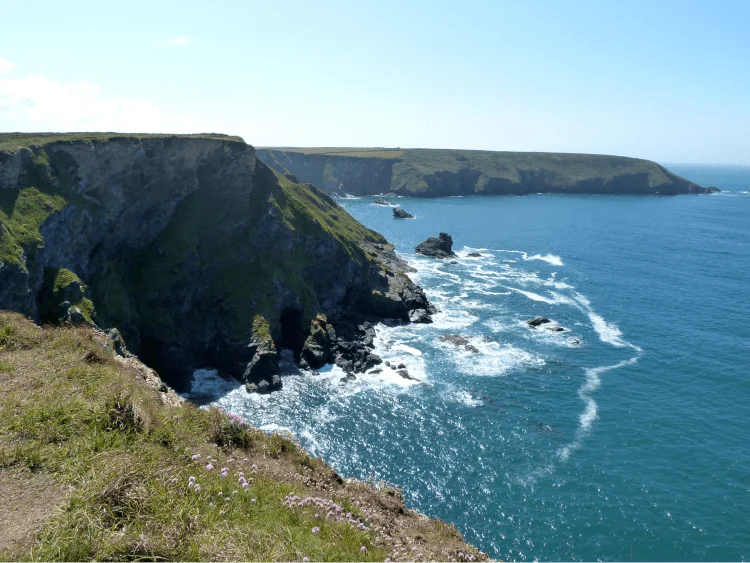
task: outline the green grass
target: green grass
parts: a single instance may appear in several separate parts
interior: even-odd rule
[[[635,189],[644,194],[674,189],[677,185],[683,192],[693,184],[673,174],[654,162],[633,158],[605,155],[529,152],[508,152],[437,149],[333,148],[266,148],[270,164],[287,169],[302,181],[323,178],[323,182],[344,176],[336,168],[338,156],[366,161],[374,159],[393,160],[389,190],[412,195],[452,195],[482,193],[582,192],[616,191],[623,182],[634,182],[636,176],[643,176],[646,180]],[[351,168],[345,170],[351,184],[341,186],[342,191],[355,194],[360,193],[356,178],[352,179]],[[298,160],[282,157],[298,154],[314,157],[305,161],[303,167]],[[363,173],[370,173],[368,168],[363,168]]]
[[[244,142],[241,137],[210,133],[206,134],[158,134],[128,133],[109,133],[103,132],[101,133],[0,133],[0,151],[11,151],[34,146],[42,146],[49,143],[64,142],[104,142],[112,140],[127,138],[141,139],[156,138],[187,138],[214,139],[228,141]]]
[[[35,187],[23,187],[25,188],[0,190],[0,262],[18,265],[24,269],[27,267],[24,258],[25,254],[33,253],[37,249],[43,247],[44,241],[39,229],[44,222],[50,215],[63,209],[67,201],[59,194],[44,192]]]
[[[0,557],[24,560],[217,560],[299,560],[305,556],[314,561],[383,560],[386,552],[376,544],[374,532],[314,517],[314,511],[306,507],[288,507],[283,501],[289,493],[305,496],[309,491],[299,480],[283,481],[264,469],[264,459],[288,465],[295,472],[328,471],[291,441],[280,436],[267,436],[216,411],[200,410],[191,405],[166,406],[161,403],[158,391],[139,381],[134,372],[113,360],[88,329],[38,328],[15,314],[0,313],[0,470],[49,475],[70,491],[60,512],[47,523],[31,545],[22,545]],[[238,483],[239,471],[253,478],[245,492]],[[189,476],[196,476],[201,492],[188,487]],[[230,475],[224,479],[218,474],[221,467],[229,467]],[[209,454],[215,459],[212,471],[205,468]],[[199,452],[202,458],[194,462],[191,457]],[[318,525],[320,534],[310,532]]]

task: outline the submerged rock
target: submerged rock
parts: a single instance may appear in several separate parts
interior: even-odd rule
[[[538,316],[526,321],[529,327],[535,328],[543,324],[549,323],[552,321],[546,317],[540,316]]]
[[[415,217],[411,214],[400,208],[394,208],[393,210],[393,214],[395,218],[413,218]]]
[[[474,346],[470,344],[468,339],[459,335],[455,334],[445,334],[441,336],[440,335],[439,340],[443,342],[447,342],[456,346],[457,347],[462,347],[466,350],[476,354],[480,351]]]
[[[473,252],[466,255],[469,257],[474,257],[474,258],[478,257],[482,257],[483,256],[479,253],[477,252]]]
[[[390,206],[393,205],[389,202],[385,200],[381,199],[376,199],[374,202],[375,204],[385,206]]]
[[[417,253],[432,257],[441,258],[446,258],[451,256],[455,256],[455,254],[452,250],[453,239],[448,233],[439,233],[439,237],[431,237],[418,245],[415,249]]]
[[[557,325],[553,325],[555,326],[545,326],[544,328],[552,332],[561,332],[566,331],[564,327]]]

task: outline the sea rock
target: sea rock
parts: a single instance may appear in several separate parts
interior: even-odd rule
[[[535,328],[543,324],[549,323],[552,321],[546,317],[541,316],[537,316],[527,321],[528,326]]]
[[[544,328],[549,331],[554,332],[561,332],[565,331],[564,327],[562,327],[558,325],[553,325],[555,326],[545,326]]]
[[[479,354],[479,350],[474,346],[470,344],[466,344],[464,347],[466,350],[475,354]]]
[[[374,202],[375,204],[385,206],[390,206],[393,205],[389,202],[385,200],[381,199],[376,199]]]
[[[580,345],[581,343],[580,339],[572,337],[567,339],[568,343],[569,343],[573,345]]]
[[[393,214],[395,218],[413,218],[415,217],[411,214],[400,208],[394,208],[393,210]]]
[[[409,312],[409,320],[413,323],[432,323],[433,321],[431,315],[428,310],[422,309],[416,309]]]
[[[418,381],[418,380],[409,374],[408,370],[404,369],[399,369],[395,372],[403,378],[409,380]]]
[[[452,344],[456,346],[464,346],[469,344],[469,340],[459,335],[455,334],[444,334],[439,337],[439,340],[443,342],[447,342]]]
[[[448,233],[439,233],[439,237],[431,237],[418,245],[415,249],[417,253],[432,257],[444,258],[456,255],[452,250],[453,239]]]
[[[469,257],[474,257],[474,258],[478,257],[482,257],[483,256],[479,253],[477,252],[473,252],[466,255]]]
[[[300,364],[304,367],[315,370],[320,368],[328,363],[331,353],[331,347],[336,337],[335,331],[324,314],[318,314],[311,322],[310,333],[303,345],[300,355]]]
[[[256,314],[253,322],[250,342],[247,347],[253,355],[243,374],[247,392],[257,392],[262,393],[280,389],[282,385],[277,350],[274,342],[271,336],[269,323],[261,316]]]

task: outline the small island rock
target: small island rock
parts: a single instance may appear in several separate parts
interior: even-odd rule
[[[395,218],[413,218],[415,217],[411,214],[400,208],[394,208],[393,210],[393,214]]]
[[[452,245],[453,241],[451,236],[446,233],[439,233],[438,238],[431,237],[416,247],[416,252],[431,257],[444,258],[456,255],[452,250]]]
[[[547,317],[539,316],[538,317],[534,317],[534,318],[527,321],[527,323],[530,327],[535,328],[543,324],[550,323],[551,321]]]

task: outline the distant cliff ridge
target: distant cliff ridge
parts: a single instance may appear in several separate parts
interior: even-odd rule
[[[119,330],[128,347],[177,387],[186,387],[194,368],[211,366],[245,380],[249,390],[271,390],[281,386],[276,358],[281,348],[291,348],[301,365],[314,369],[335,360],[352,371],[364,371],[380,361],[368,348],[370,327],[365,322],[385,318],[428,321],[432,309],[421,290],[405,274],[409,269],[381,235],[362,226],[325,193],[310,185],[301,185],[275,173],[256,158],[255,149],[240,139],[218,135],[0,134],[0,309],[14,310],[42,322],[86,323]]]
[[[577,154],[504,152],[432,149],[404,149],[258,148],[258,157],[279,172],[293,175],[301,181],[313,183],[331,194],[373,195],[392,192],[417,197],[434,197],[464,195],[520,195],[536,193],[668,195],[714,193],[716,188],[701,186],[674,174],[659,164],[646,160],[616,156]]]

